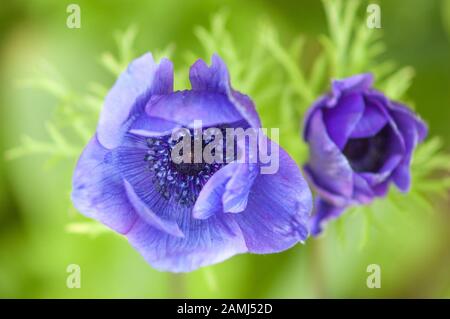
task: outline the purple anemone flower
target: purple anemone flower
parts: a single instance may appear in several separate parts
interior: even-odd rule
[[[74,172],[72,200],[75,206],[82,214],[97,220],[119,233],[125,235],[133,247],[156,269],[175,272],[185,272],[222,261],[234,255],[247,252],[261,254],[279,252],[305,240],[308,235],[308,221],[312,206],[311,193],[296,164],[285,151],[264,136],[270,147],[279,151],[279,169],[273,174],[262,174],[260,170],[261,162],[225,162],[175,163],[170,155],[174,146],[171,133],[177,126],[192,131],[194,122],[200,120],[205,128],[260,128],[260,121],[251,98],[231,89],[227,67],[217,55],[213,55],[211,67],[199,59],[190,69],[191,90],[173,91],[173,66],[169,60],[163,59],[157,64],[149,53],[133,61],[117,81],[106,97],[96,132],[82,153]]]
[[[349,205],[369,204],[375,197],[386,196],[390,182],[394,183],[400,191],[407,192],[410,186],[410,166],[412,154],[415,148],[427,135],[427,128],[424,122],[406,106],[390,100],[380,92],[372,88],[373,78],[371,74],[362,74],[339,80],[333,81],[331,92],[317,100],[310,109],[305,119],[304,138],[310,149],[310,158],[304,169],[309,181],[313,184],[317,192],[317,196],[314,215],[311,219],[311,233],[315,235],[320,234],[324,221],[340,216]]]

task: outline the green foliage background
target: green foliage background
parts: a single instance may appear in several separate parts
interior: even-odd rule
[[[0,297],[156,297],[160,298],[177,297],[450,297],[450,217],[449,213],[450,129],[450,0],[417,0],[379,1],[382,11],[382,30],[369,30],[365,25],[367,2],[363,1],[194,1],[86,1],[80,1],[82,28],[71,30],[65,26],[69,1],[15,1],[0,4],[0,150],[3,155],[0,161]],[[199,57],[207,59],[216,51],[228,62],[234,88],[253,96],[265,127],[280,127],[280,142],[300,164],[307,158],[307,151],[300,138],[301,119],[309,104],[328,87],[329,79],[369,71],[376,73],[376,87],[415,108],[430,125],[430,136],[413,159],[413,191],[405,196],[392,189],[387,199],[376,201],[368,207],[350,209],[343,218],[330,224],[323,236],[280,254],[260,256],[246,254],[188,274],[176,275],[154,271],[123,238],[78,214],[69,201],[71,176],[77,156],[94,129],[103,96],[131,58],[150,50],[158,57],[169,55],[176,65],[176,88],[187,88],[187,67]],[[367,265],[380,264],[382,271],[382,289],[367,289]],[[81,265],[81,289],[66,288],[66,267],[73,263]]]

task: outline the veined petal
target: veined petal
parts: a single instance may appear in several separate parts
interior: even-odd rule
[[[131,185],[133,191],[144,204],[147,205],[150,211],[157,212],[159,217],[166,220],[170,220],[178,222],[181,218],[177,212],[166,209],[168,205],[157,190],[153,181],[154,174],[149,168],[148,163],[145,159],[148,149],[145,138],[141,136],[127,135],[124,139],[124,144],[112,151],[112,158],[114,165],[119,172],[124,180]]]
[[[144,203],[140,199],[136,194],[133,188],[129,182],[125,181],[124,182],[126,193],[137,214],[139,215],[141,219],[150,225],[159,230],[168,234],[178,237],[184,237],[183,233],[176,222],[162,219],[154,212]]]
[[[280,148],[280,163],[278,172],[274,174],[262,174],[258,175],[249,194],[247,206],[244,212],[232,215],[240,227],[249,251],[255,253],[272,253],[287,249],[299,242],[303,242],[308,236],[307,222],[312,209],[312,196],[308,186],[302,176],[298,167],[285,151]]]
[[[119,172],[113,163],[112,154],[99,143],[95,135],[88,144],[82,154],[77,164],[73,178],[72,200],[78,211],[87,216],[95,219],[110,227],[114,230],[123,234],[127,232],[136,221],[138,217],[129,201],[122,183],[122,179]]]
[[[234,255],[247,252],[247,248],[240,229],[231,217],[224,214],[210,217],[206,220],[200,220],[192,218],[189,210],[178,207],[179,214],[185,216],[184,221],[179,225],[185,236],[184,238],[176,237],[169,235],[154,228],[140,219],[138,221],[127,234],[128,240],[153,267],[161,271],[182,272],[188,272],[203,266],[214,264],[222,261]]]

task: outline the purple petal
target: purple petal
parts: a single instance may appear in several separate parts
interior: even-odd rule
[[[372,189],[365,179],[360,176],[359,174],[355,173],[353,174],[354,182],[354,192],[352,197],[360,204],[366,204],[370,203],[373,199],[375,195]]]
[[[161,118],[148,116],[146,113],[142,113],[133,123],[130,128],[129,132],[133,134],[145,137],[152,137],[170,135],[179,128],[182,126],[180,124],[172,121],[163,119]]]
[[[332,93],[331,97],[328,102],[328,106],[331,107],[336,104],[339,99],[348,92],[357,93],[362,93],[372,87],[373,81],[373,75],[369,73],[361,74],[342,79],[338,80],[334,80],[332,83]]]
[[[131,62],[126,71],[122,73],[106,97],[104,105],[100,117],[97,131],[99,142],[104,146],[109,149],[115,148],[120,144],[121,140],[135,116],[143,112],[143,108],[150,98],[152,94],[167,94],[172,92],[173,88],[173,67],[171,62],[166,59],[162,59],[159,65],[155,63],[151,54],[148,53]]]
[[[176,222],[162,219],[145,204],[139,198],[134,191],[130,183],[124,181],[126,193],[129,199],[135,210],[142,220],[146,222],[148,225],[152,226],[157,229],[168,234],[178,237],[184,237],[183,233]]]
[[[225,187],[227,183],[235,172],[235,167],[240,164],[230,163],[215,173],[207,182],[202,189],[199,195],[193,208],[192,214],[194,218],[199,219],[206,219],[216,214],[219,214],[223,212],[222,197],[225,191]]]
[[[313,172],[311,172],[307,164],[303,167],[303,171],[308,182],[314,186],[314,190],[317,194],[319,196],[329,202],[335,204],[333,205],[341,206],[349,204],[349,201],[351,201],[351,198],[345,197],[344,196],[333,193],[328,190],[321,185],[319,183],[315,178]]]
[[[382,197],[386,196],[387,193],[389,188],[390,180],[391,179],[388,179],[371,187],[376,197]]]
[[[363,115],[364,109],[364,100],[362,95],[358,93],[352,93],[341,97],[335,106],[328,109],[323,109],[323,118],[330,138],[332,139],[341,151],[343,149],[351,133]]]
[[[368,103],[365,106],[364,112],[358,123],[356,125],[350,135],[351,138],[364,138],[371,137],[375,135],[386,125],[388,121],[384,114],[379,109],[379,108]]]
[[[383,165],[378,172],[372,173],[365,172],[360,174],[362,176],[368,181],[369,185],[373,186],[383,182],[389,178],[394,170],[397,168],[404,157],[406,149],[404,138],[399,129],[396,122],[388,111],[383,102],[390,103],[384,96],[379,96],[378,92],[373,92],[367,96],[369,103],[375,107],[377,107],[379,111],[383,113],[384,117],[387,119],[389,127],[389,133],[387,149],[387,156]]]
[[[223,212],[228,213],[239,213],[245,210],[248,200],[248,195],[255,179],[260,172],[260,165],[254,157],[256,155],[250,152],[250,143],[246,140],[238,140],[238,148],[245,148],[244,158],[228,164],[213,175],[202,189],[197,200],[193,210],[193,217],[201,219],[205,219],[214,214]],[[270,141],[266,136],[258,136],[258,143],[267,142],[263,145],[270,145],[279,149],[279,146],[273,143],[266,143]],[[274,151],[268,147],[268,151]]]
[[[225,95],[214,92],[184,91],[179,91],[168,95],[162,96],[158,99],[149,102],[146,107],[147,116],[160,118],[166,121],[172,121],[186,127],[193,127],[194,121],[201,120],[203,127],[212,127],[227,123],[239,122],[243,120],[242,116]]]
[[[312,117],[315,113],[320,111],[320,109],[327,107],[326,104],[329,98],[329,97],[325,95],[320,97],[319,97],[308,110],[305,114],[303,124],[304,122],[302,135],[305,142],[307,139],[307,133],[308,133],[310,129],[309,129]]]
[[[298,167],[285,151],[280,148],[280,164],[278,172],[274,174],[260,174],[255,180],[249,194],[247,207],[242,213],[232,214],[242,230],[248,250],[254,253],[272,253],[287,249],[298,242],[302,242],[308,237],[307,223],[312,207],[312,196],[308,186],[302,176]]]
[[[406,151],[401,162],[392,175],[394,182],[401,191],[405,192],[409,190],[411,181],[410,170],[410,166],[412,154],[415,148],[425,137],[427,133],[427,129],[426,124],[411,111],[402,105],[394,104],[393,110],[391,113],[398,127],[404,138]]]
[[[428,128],[426,123],[421,119],[419,115],[415,113],[409,108],[399,103],[395,102],[391,102],[389,106],[391,107],[394,112],[394,114],[399,114],[397,115],[403,116],[411,122],[412,126],[416,128],[418,134],[418,138],[417,142],[420,143],[425,139],[428,133]]]
[[[206,219],[213,215],[224,212],[229,213],[238,213],[244,211],[247,205],[248,196],[258,171],[255,172],[256,164],[239,163],[233,162],[222,168],[211,177],[202,189],[197,199],[192,212],[194,218],[201,219]]]
[[[145,159],[148,149],[146,139],[140,136],[127,135],[124,140],[124,144],[113,151],[112,156],[114,165],[120,173],[123,179],[129,183],[140,200],[153,212],[157,212],[159,217],[164,219],[177,221],[179,217],[177,211],[170,211],[166,201],[155,187],[153,180],[154,176],[152,171],[148,167],[148,163]]]
[[[197,60],[192,66],[190,70],[190,80],[193,91],[210,92],[224,94],[243,118],[253,127],[260,127],[261,125],[260,120],[253,103],[249,97],[233,90],[230,83],[230,78],[228,70],[225,64],[217,54],[213,54],[210,68],[202,59]]]
[[[186,272],[194,270],[200,267],[220,262],[236,254],[247,252],[247,248],[239,228],[230,216],[223,215],[210,217],[206,220],[196,220],[191,217],[190,210],[179,206],[178,213],[184,217],[180,227],[185,235],[185,238],[174,237],[158,230],[149,225],[140,219],[127,234],[128,240],[154,268],[162,271],[181,272]]]
[[[319,235],[323,229],[323,225],[330,219],[336,218],[340,216],[344,211],[346,207],[338,207],[328,203],[320,198],[317,198],[315,202],[315,213],[312,217],[310,221],[310,230],[312,235],[315,236]]]
[[[329,137],[325,126],[322,119],[322,112],[319,110],[310,116],[309,129],[306,133],[306,138],[310,148],[310,159],[305,168],[312,177],[315,185],[341,197],[350,198],[353,191],[353,172],[347,160],[333,141]]]
[[[226,184],[225,191],[222,197],[223,208],[225,213],[239,213],[245,210],[248,202],[248,195],[252,188],[255,179],[259,173],[259,165],[251,163],[238,163],[235,168],[234,173]]]
[[[138,217],[129,201],[122,183],[122,178],[113,163],[111,152],[105,149],[98,141],[95,135],[88,144],[82,154],[78,162],[73,178],[73,183],[72,200],[78,211],[87,216],[96,219],[116,231],[123,234],[127,232],[136,221]]]
[[[306,141],[306,134],[309,130],[310,121],[312,116],[317,110],[321,109],[334,108],[338,102],[340,98],[348,93],[362,94],[368,89],[372,86],[373,80],[373,76],[370,74],[363,74],[339,80],[334,80],[332,84],[332,91],[330,94],[324,95],[317,99],[307,112],[304,122],[305,123],[304,127],[303,136]],[[358,108],[358,105],[354,106]]]

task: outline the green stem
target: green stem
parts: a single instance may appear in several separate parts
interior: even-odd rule
[[[169,274],[168,287],[169,285],[169,297],[172,298],[185,298],[187,297],[186,290],[186,275],[182,274]]]
[[[313,239],[311,243],[311,257],[310,259],[311,265],[310,265],[313,278],[313,290],[316,298],[326,298],[327,294],[325,280],[325,276],[323,266],[323,239]]]

